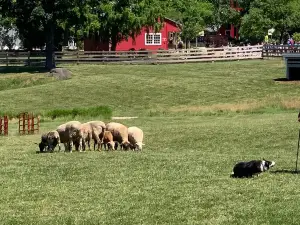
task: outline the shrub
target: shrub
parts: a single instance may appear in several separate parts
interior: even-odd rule
[[[50,117],[53,119],[60,117],[72,116],[73,118],[77,116],[89,116],[91,117],[102,116],[107,119],[111,118],[112,114],[112,110],[109,107],[105,106],[99,106],[95,107],[83,108],[63,109],[56,109],[49,111],[45,113],[45,116]]]
[[[300,42],[300,33],[294,33],[293,36],[294,41],[296,42]]]
[[[112,111],[109,107],[105,106],[98,106],[94,107],[81,108],[65,109],[55,109],[48,111],[39,112],[35,111],[28,111],[29,113],[33,113],[34,117],[40,115],[44,117],[49,117],[53,119],[60,117],[66,117],[70,116],[73,118],[77,116],[79,116],[98,117],[99,116],[104,118],[102,119],[110,119],[112,115]],[[8,116],[10,120],[11,119],[14,118],[18,118],[19,114],[23,112],[10,112],[0,111],[0,116]]]

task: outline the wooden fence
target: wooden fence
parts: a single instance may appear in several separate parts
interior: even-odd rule
[[[262,51],[262,57],[264,58],[281,57],[284,55],[282,54],[291,53],[299,53],[300,51],[300,45],[295,45],[291,46],[287,45],[264,45]]]
[[[55,52],[55,60],[56,64],[87,64],[85,63],[94,64],[114,63],[123,64],[155,64],[178,63],[201,62],[236,60],[249,59],[258,59],[262,58],[262,50],[263,46],[260,45],[256,46],[231,47],[215,48],[202,48],[194,49],[172,50],[142,51],[119,51],[115,52],[111,51],[73,51]],[[45,66],[45,52],[39,51],[33,52],[0,52],[0,64],[8,66],[13,65],[21,65],[36,66],[38,65]]]

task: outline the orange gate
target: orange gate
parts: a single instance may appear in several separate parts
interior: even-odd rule
[[[19,116],[19,134],[34,134],[36,130],[38,132],[39,132],[40,122],[40,120],[38,116],[34,116],[33,113],[29,113],[25,112],[27,113],[21,113]]]
[[[4,135],[7,136],[8,134],[8,116],[3,116],[5,117],[0,117],[0,135]]]

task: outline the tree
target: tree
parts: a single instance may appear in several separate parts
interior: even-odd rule
[[[277,37],[280,43],[282,43],[286,35],[288,35],[291,30],[296,27],[299,27],[300,23],[300,0],[255,0],[250,3],[250,8],[247,14],[243,17],[240,30],[241,36],[250,40],[258,42],[263,40],[264,36],[267,35],[268,29],[274,28],[275,32],[273,36]]]
[[[86,22],[82,34],[90,36],[95,35],[102,40],[111,42],[111,50],[115,51],[117,44],[123,40],[130,37],[134,39],[136,35],[140,33],[144,26],[149,30],[152,28],[156,31],[160,28],[164,19],[165,1],[161,0],[129,0],[125,1],[109,0],[90,0],[89,5],[89,10]]]
[[[210,26],[214,31],[218,31],[218,30],[222,25],[227,24],[233,24],[237,26],[239,26],[240,22],[240,13],[234,9],[230,7],[230,1],[226,0],[209,0],[213,6],[213,16],[211,21],[210,22]]]
[[[197,0],[175,0],[169,2],[169,9],[167,13],[168,16],[177,21],[181,24],[181,29],[182,33],[181,36],[187,40],[191,40],[195,38],[199,35],[199,32],[203,31],[212,19],[213,15],[213,5],[207,1]]]
[[[36,47],[42,47],[46,44],[46,66],[49,70],[55,67],[54,60],[54,47],[55,39],[56,37],[58,42],[61,38],[59,33],[62,33],[62,24],[71,24],[74,22],[78,22],[78,20],[74,20],[74,15],[80,17],[76,12],[81,12],[80,7],[84,8],[85,0],[53,0],[49,1],[43,0],[38,0],[34,1],[30,0],[0,0],[2,14],[6,13],[6,14],[15,19],[17,28],[18,28],[20,35],[24,40],[24,45],[29,48]]]

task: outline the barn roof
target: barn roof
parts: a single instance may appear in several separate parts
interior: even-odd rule
[[[174,20],[169,18],[165,18],[165,20],[168,20],[174,23],[179,26],[180,26],[183,25],[178,22]]]

